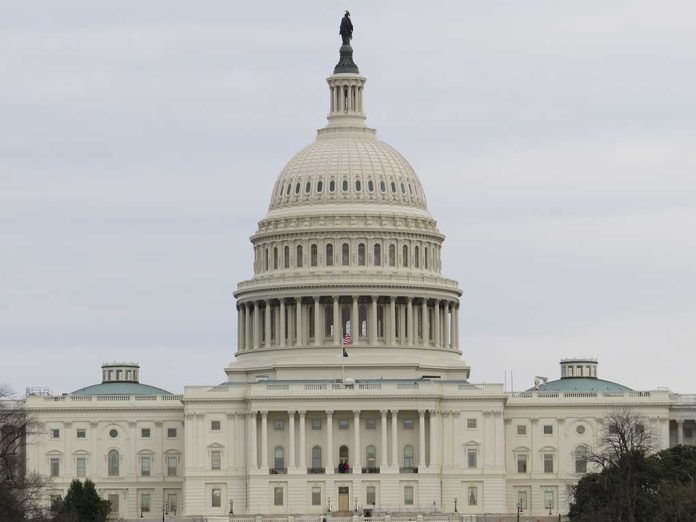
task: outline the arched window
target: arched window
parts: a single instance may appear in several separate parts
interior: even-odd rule
[[[405,192],[405,187],[403,183],[403,182],[399,185],[401,186],[401,190],[402,194],[405,194],[406,190]]]
[[[329,191],[333,193],[334,191],[335,193],[336,184],[335,180],[331,180],[329,183]]]
[[[344,336],[347,334],[352,334],[351,329],[351,311],[349,305],[346,304],[341,307],[341,317],[342,335]]]
[[[388,253],[389,259],[389,266],[391,267],[395,267],[396,261],[395,249],[395,245],[390,243],[389,248],[389,255]]]
[[[267,247],[265,250],[265,270],[268,271],[269,269],[269,263],[270,255],[269,250]]]
[[[402,266],[404,267],[408,267],[409,265],[409,252],[408,247],[407,245],[403,245],[402,262]]]
[[[392,193],[396,193],[396,186],[395,182],[392,181],[391,184],[391,189]]]
[[[359,333],[360,336],[365,337],[367,336],[367,306],[364,304],[360,304],[358,308],[358,316],[360,328]]]
[[[274,450],[274,468],[277,470],[283,470],[285,467],[284,455],[285,455],[283,446],[277,446]]]
[[[349,450],[347,446],[346,445],[342,445],[339,449],[339,463],[344,464],[349,464]]]
[[[358,265],[361,266],[365,266],[366,262],[365,244],[361,242],[358,246]]]
[[[322,452],[321,447],[317,445],[312,448],[312,468],[317,469],[322,467]]]
[[[314,305],[309,305],[308,310],[308,314],[309,330],[308,334],[310,338],[314,338],[315,334],[316,324],[315,326],[314,309]]]
[[[291,189],[291,183],[288,183],[287,186],[286,191],[286,195],[290,195]]]
[[[368,190],[369,192],[373,192],[374,190],[374,184],[372,180],[368,180]]]
[[[381,257],[381,245],[379,244],[375,244],[373,248],[373,252],[374,264],[376,266],[381,266],[382,262]]]
[[[579,446],[575,452],[575,473],[587,473],[587,448],[583,446]]]
[[[295,190],[295,194],[299,194],[300,192],[300,183],[298,183],[300,182],[296,183]]]
[[[296,249],[296,266],[300,269],[303,265],[303,249],[302,245],[298,245]]]
[[[316,244],[312,244],[310,248],[310,252],[311,264],[312,267],[316,267],[318,263],[318,249]]]
[[[429,253],[429,249],[426,247],[424,247],[424,268],[427,270],[429,267],[429,261],[428,257]]]
[[[285,246],[284,249],[284,268],[288,269],[289,268],[290,260],[290,250],[289,246]]]
[[[278,248],[276,247],[274,247],[273,252],[273,267],[274,269],[278,269]]]
[[[318,181],[317,184],[317,192],[320,193],[323,191],[323,183],[322,181]]]
[[[368,468],[375,468],[378,466],[376,465],[377,459],[377,454],[375,446],[369,445],[366,449],[366,464]]]
[[[325,313],[325,329],[324,327],[325,336],[329,337],[333,337],[333,304],[329,304],[324,307]]]
[[[342,190],[343,192],[347,192],[348,190],[348,180],[345,180],[345,178],[342,182]]]
[[[413,446],[409,445],[404,446],[403,458],[404,464],[404,468],[414,468],[414,451]]]
[[[384,305],[378,305],[377,310],[377,335],[380,339],[384,337]]]
[[[326,247],[326,266],[333,266],[334,262],[333,245],[331,244],[327,244]]]
[[[306,186],[305,191],[306,193],[310,193],[311,189],[311,183],[309,180],[307,183],[306,181]]]
[[[108,452],[107,456],[108,466],[108,476],[112,477],[119,476],[119,471],[120,459],[119,452],[115,449],[113,449]]]
[[[420,250],[418,246],[415,246],[414,249],[414,268],[419,268],[420,264],[420,260],[419,255]]]
[[[384,181],[380,181],[380,190],[383,194],[386,190],[386,186]]]
[[[343,243],[342,248],[342,264],[343,266],[347,266],[349,265],[350,253],[350,248],[348,243]]]

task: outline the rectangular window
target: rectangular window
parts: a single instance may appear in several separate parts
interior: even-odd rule
[[[373,418],[369,418],[367,419],[366,420],[366,429],[369,430],[376,430],[377,420]]]
[[[544,493],[544,508],[549,510],[553,509],[555,503],[554,502],[554,492],[551,490],[545,490]]]
[[[467,428],[470,429],[475,429],[477,426],[477,419],[475,418],[468,418],[467,421]]]
[[[544,454],[543,458],[544,468],[544,473],[553,473],[554,469],[554,458],[553,454]]]
[[[211,421],[211,430],[214,431],[219,431],[221,428],[221,422],[218,420],[215,420]]]
[[[692,438],[693,436],[693,429],[689,427],[684,427],[683,430],[683,436],[686,438]]]
[[[311,498],[312,506],[320,506],[321,504],[321,488],[319,487],[313,487],[312,490],[312,494]]]
[[[477,491],[478,491],[476,487],[468,487],[468,505],[474,506],[477,505]]]
[[[348,419],[340,419],[339,418],[338,423],[339,430],[348,430],[349,428],[349,423]]]
[[[311,429],[315,431],[320,430],[321,430],[322,424],[322,423],[321,419],[312,419],[311,422]]]
[[[211,469],[216,470],[220,470],[221,468],[221,452],[219,451],[211,451]]]
[[[170,438],[176,438],[177,436],[177,428],[167,428],[167,437]]]
[[[406,429],[414,429],[414,420],[412,419],[404,419],[403,422],[403,428]]]
[[[527,455],[523,454],[519,454],[521,455],[517,455],[517,472],[520,473],[527,473]]]
[[[413,486],[404,486],[404,505],[411,506],[414,504],[414,493]]]
[[[376,487],[374,486],[367,486],[366,491],[366,504],[372,506],[376,505]]]
[[[586,451],[580,451],[576,451],[575,460],[575,473],[587,473],[587,460]]]
[[[119,513],[119,495],[117,494],[108,494],[108,499],[110,503],[110,511],[113,513]]]
[[[274,506],[283,506],[284,504],[284,491],[283,487],[274,487]]]
[[[528,509],[528,498],[527,491],[521,490],[523,491],[518,491],[518,504],[521,510],[524,511]]]
[[[553,434],[553,426],[551,425],[544,425],[543,428],[543,434],[545,435],[549,435]]]
[[[142,512],[147,513],[151,512],[151,497],[149,493],[143,493],[141,496],[141,503],[140,505]]]
[[[222,503],[222,499],[221,490],[220,488],[213,488],[211,491],[211,507],[221,507]]]
[[[141,460],[141,476],[150,476],[151,472],[151,458],[149,457],[142,457]]]
[[[86,477],[86,458],[84,457],[78,457],[76,460],[76,473],[78,478],[82,478]]]
[[[170,476],[177,476],[177,460],[178,460],[176,456],[171,456],[167,457],[167,475]]]
[[[283,431],[284,429],[284,420],[282,419],[274,419],[273,424],[273,429],[276,431]]]
[[[177,510],[177,497],[176,493],[168,493],[167,496],[167,511],[170,513],[175,513]]]
[[[517,435],[526,435],[527,430],[526,429],[526,425],[517,425]]]
[[[56,439],[60,438],[60,430],[55,428],[50,430],[50,436],[52,439]]]
[[[50,476],[53,477],[59,477],[60,473],[60,459],[58,458],[51,458],[50,461]]]
[[[85,439],[86,437],[86,429],[77,429],[76,433],[76,437],[79,439]]]
[[[141,438],[150,438],[150,428],[142,428],[141,431]]]
[[[477,453],[478,453],[476,449],[471,448],[467,450],[467,457],[468,467],[471,468],[476,468],[477,466]]]

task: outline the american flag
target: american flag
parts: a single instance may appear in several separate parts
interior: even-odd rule
[[[350,333],[346,333],[343,337],[342,341],[342,345],[347,346],[351,345],[352,343],[352,339]]]

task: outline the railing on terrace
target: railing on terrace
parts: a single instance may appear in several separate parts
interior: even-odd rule
[[[309,475],[310,474],[324,474],[325,472],[325,468],[323,467],[311,467],[307,469]]]
[[[72,395],[50,396],[31,396],[46,402],[118,402],[141,401],[181,401],[182,395],[131,395],[116,394],[112,395]]]
[[[305,285],[333,283],[342,276],[334,272],[328,273],[324,271],[309,271],[301,275],[275,274],[260,274],[251,280],[242,281],[238,283],[238,290],[250,289],[267,285],[290,284],[294,286],[300,284]],[[366,271],[357,275],[352,271],[350,275],[351,282],[377,282],[381,284],[388,282],[432,285],[459,290],[457,281],[437,276],[423,274],[377,273]]]
[[[399,469],[400,473],[412,473],[417,474],[418,472],[418,467],[400,467]]]
[[[269,470],[269,474],[287,474],[287,468],[270,468]]]
[[[597,398],[601,397],[606,398],[633,398],[668,397],[667,392],[663,391],[617,391],[595,392],[584,392],[570,391],[566,392],[554,391],[526,391],[524,392],[509,392],[508,396],[512,398]]]
[[[362,473],[365,474],[379,474],[380,472],[380,467],[371,467],[367,466],[369,467],[362,467]]]

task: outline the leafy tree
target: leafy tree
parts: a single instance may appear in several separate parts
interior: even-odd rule
[[[56,522],[104,522],[110,511],[110,502],[101,498],[97,492],[93,482],[88,479],[83,483],[76,479],[72,482],[64,499],[57,502],[53,507]]]

